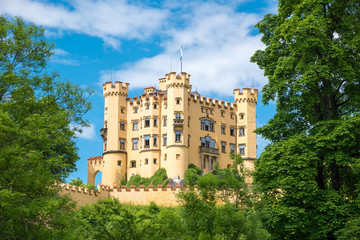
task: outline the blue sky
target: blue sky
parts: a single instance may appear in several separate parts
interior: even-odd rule
[[[49,63],[49,70],[57,70],[63,78],[81,86],[93,86],[96,93],[92,98],[93,109],[85,116],[92,124],[76,139],[81,159],[77,162],[77,171],[68,178],[80,177],[85,183],[87,179],[87,159],[92,156],[102,155],[102,140],[98,132],[103,126],[103,112],[102,83],[111,80],[130,82],[129,96],[137,96],[143,93],[143,88],[156,85],[161,77],[171,71],[180,72],[180,46],[183,45],[183,70],[191,75],[191,84],[203,95],[228,101],[233,101],[233,89],[247,87],[252,85],[261,90],[267,81],[260,69],[249,60],[255,51],[264,47],[254,26],[267,13],[275,13],[277,4],[276,0],[200,1],[163,1],[137,0],[133,1],[117,0],[61,0],[57,1],[39,0],[0,0],[0,13],[9,18],[20,16],[26,21],[47,28],[46,35],[48,39],[55,42],[55,53]],[[265,106],[258,100],[257,113],[257,125],[262,126],[272,117],[276,107],[272,104]],[[258,136],[258,157],[268,142]]]

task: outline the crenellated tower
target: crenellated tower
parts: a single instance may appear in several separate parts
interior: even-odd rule
[[[188,94],[190,86],[190,75],[184,72],[178,75],[174,72],[172,72],[168,74],[167,73],[165,78],[159,80],[161,81],[160,86],[166,88],[167,94],[168,119],[167,132],[167,157],[168,161],[164,165],[170,178],[183,177],[189,163],[188,156],[188,121],[189,117],[188,104]]]
[[[234,89],[234,98],[236,106],[237,134],[236,138],[237,142],[237,146],[236,153],[242,155],[245,165],[249,169],[254,169],[254,161],[257,156],[257,144],[256,133],[253,132],[256,130],[256,110],[258,91],[257,89],[243,88],[242,91],[239,89]]]
[[[126,99],[128,95],[128,83],[123,83],[117,80],[114,85],[112,82],[106,82],[103,86],[103,95],[105,100],[104,123],[104,128],[100,131],[104,142],[103,161],[102,180],[102,184],[109,185],[114,185],[119,184],[122,178],[126,179],[127,158],[127,154],[125,146],[127,142],[126,136],[127,138],[126,130],[128,126],[127,119],[127,104]]]

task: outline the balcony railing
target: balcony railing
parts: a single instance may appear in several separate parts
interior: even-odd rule
[[[219,149],[215,148],[205,147],[201,146],[199,147],[200,149],[200,153],[207,153],[212,154],[219,155]]]
[[[174,119],[174,125],[183,125],[184,123],[184,119]]]
[[[103,128],[100,130],[100,134],[103,139],[103,140],[107,139],[107,128]]]

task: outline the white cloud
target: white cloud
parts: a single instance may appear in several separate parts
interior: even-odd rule
[[[196,86],[201,94],[207,94],[214,92],[225,95],[232,95],[233,89],[244,87],[250,87],[253,81],[257,88],[261,88],[266,82],[263,72],[259,70],[256,64],[250,63],[250,58],[258,48],[262,50],[263,46],[260,40],[260,36],[255,36],[250,34],[252,27],[260,20],[260,16],[255,14],[235,12],[232,7],[219,5],[215,3],[204,3],[193,5],[187,5],[188,14],[182,16],[185,26],[181,28],[172,28],[167,31],[170,39],[162,43],[164,50],[162,53],[151,58],[144,58],[130,65],[122,66],[120,70],[113,73],[114,79],[126,82],[130,82],[130,87],[145,87],[157,84],[157,79],[163,77],[165,73],[170,72],[170,58],[172,57],[173,66],[172,71],[180,72],[179,51],[181,44],[184,51],[183,66],[183,70],[191,74],[191,82],[194,87]],[[108,71],[103,73],[100,80],[103,82],[110,78]]]
[[[105,43],[115,48],[120,47],[120,39],[143,39],[153,34],[161,28],[164,19],[167,17],[168,11],[148,7],[138,4],[130,4],[123,0],[106,0],[102,1],[98,0],[77,0],[69,1],[69,6],[68,8],[63,5],[40,1],[32,0],[0,0],[1,9],[0,13],[14,17],[19,16],[38,25],[58,29],[55,31],[67,30],[92,36],[102,38]]]
[[[77,125],[71,125],[70,127],[73,129],[81,129],[82,131],[80,134],[77,130],[77,136],[78,138],[82,138],[88,140],[95,140],[97,136],[96,137],[95,124],[91,123],[89,126],[90,127],[81,127]]]
[[[55,63],[57,63],[65,65],[79,66],[80,64],[81,63],[77,60],[71,58],[71,54],[68,52],[62,49],[57,48],[55,49],[54,50],[54,54],[51,56],[50,61],[50,62]]]

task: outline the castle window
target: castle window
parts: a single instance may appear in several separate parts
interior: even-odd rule
[[[145,161],[145,165],[148,165],[148,159],[146,157]]]
[[[201,130],[212,131],[214,131],[213,126],[214,125],[212,121],[206,120],[201,120]]]
[[[120,122],[120,130],[123,130],[124,132],[125,128],[125,122]]]
[[[133,130],[136,131],[138,130],[138,121],[134,121],[133,124]]]
[[[230,116],[231,116],[231,119],[234,119],[234,114],[232,112]]]
[[[204,113],[204,107],[201,107],[201,112]]]
[[[157,117],[154,117],[153,122],[154,120],[154,127],[157,127]]]
[[[241,155],[245,155],[245,144],[240,144],[239,147],[239,154]]]
[[[104,151],[108,150],[107,149],[107,140],[104,140]]]
[[[181,98],[176,98],[176,104],[179,105],[181,104]]]
[[[233,152],[234,152],[235,148],[235,145],[234,144],[230,144],[230,151]]]
[[[120,139],[120,148],[121,150],[125,150],[125,139]]]
[[[145,118],[145,127],[150,127],[150,118]]]
[[[175,142],[181,142],[181,131],[175,131]]]
[[[153,164],[157,164],[157,158],[154,158],[153,160]]]
[[[180,154],[176,154],[176,160],[180,160]]]
[[[167,126],[167,117],[164,117],[164,122],[163,126]]]
[[[177,119],[181,119],[181,113],[177,113],[175,114],[176,118]]]
[[[136,168],[136,161],[134,160],[130,162],[131,169],[132,168]]]
[[[144,138],[144,148],[149,148],[150,146],[150,135],[145,135]]]
[[[239,117],[241,120],[244,119],[244,114],[240,114]]]
[[[214,110],[210,109],[210,114],[213,115],[213,111]]]
[[[145,107],[147,109],[151,108],[150,107],[150,104],[146,104]]]
[[[167,154],[164,154],[164,161],[167,161]]]
[[[120,166],[122,166],[122,161],[117,161],[117,165]]]
[[[137,150],[138,148],[138,139],[133,139],[132,142],[132,148],[133,150]]]
[[[224,117],[225,115],[225,111],[223,110],[221,110],[221,117]]]
[[[164,103],[164,108],[167,109],[167,103]]]
[[[188,135],[188,146],[190,146],[190,135]]]
[[[137,113],[138,112],[138,108],[136,107],[134,107],[133,111],[134,109],[134,113]]]
[[[230,134],[231,136],[235,136],[234,128],[232,126],[230,129]]]
[[[221,142],[221,151],[222,153],[226,153],[226,142]]]
[[[125,108],[122,107],[121,109],[121,113],[125,113]]]
[[[190,127],[190,117],[188,117],[188,127]]]
[[[167,146],[167,135],[163,135],[163,145],[166,146]]]
[[[153,107],[155,109],[157,109],[157,104],[154,104]]]
[[[221,134],[226,134],[226,129],[225,125],[221,125]]]
[[[156,146],[157,146],[157,143],[158,135],[154,135],[153,138],[153,145]]]
[[[201,138],[201,146],[204,147],[211,148],[215,148],[215,140],[210,138],[211,137],[206,136],[208,137]]]
[[[245,131],[243,127],[239,128],[239,136],[245,136]]]

